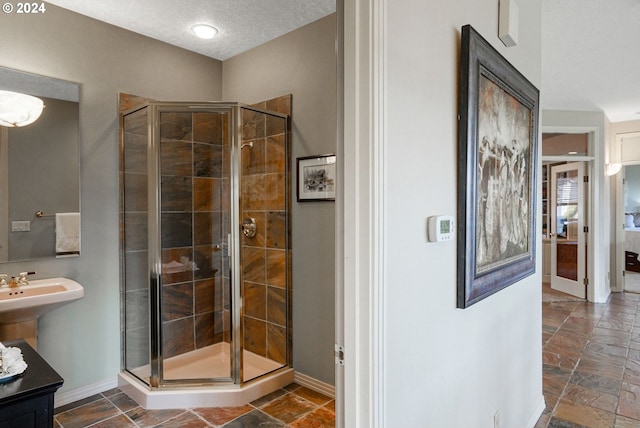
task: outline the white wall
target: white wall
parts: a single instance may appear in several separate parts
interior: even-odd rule
[[[377,214],[382,217],[378,236],[384,244],[373,243],[373,252],[382,251],[383,267],[371,266],[369,278],[354,274],[355,284],[345,283],[346,316],[361,326],[354,332],[347,331],[347,406],[347,426],[367,426],[367,411],[387,427],[493,427],[495,413],[499,411],[501,428],[533,427],[543,409],[541,343],[541,241],[537,232],[537,268],[535,274],[464,310],[456,309],[456,267],[459,262],[455,242],[429,243],[426,238],[426,217],[437,214],[456,214],[457,178],[457,129],[460,28],[469,23],[539,88],[541,80],[541,1],[520,2],[519,46],[506,49],[498,39],[498,0],[458,0],[449,2],[385,1],[384,10],[369,23],[383,35],[374,61],[383,77],[362,88],[366,72],[359,74],[358,55],[366,56],[366,46],[358,51],[369,30],[361,21],[367,19],[365,2],[348,1],[345,26],[347,111],[344,143],[347,204],[353,194],[372,195],[374,228]],[[351,96],[367,105],[368,88],[375,92],[378,84],[385,85],[377,94],[382,97],[382,117],[372,110],[374,135],[380,120],[385,121],[379,143],[369,144],[368,136],[359,127],[366,112],[351,107]],[[361,387],[361,393],[382,391],[382,397],[367,410],[366,402],[349,397]],[[362,254],[369,243],[345,243],[346,256]],[[371,163],[374,176],[383,179],[378,188],[361,177]],[[373,336],[369,359],[358,344]],[[369,325],[361,308],[369,308],[376,317]],[[347,275],[359,267],[350,265],[359,261],[345,260]],[[541,208],[537,206],[537,231],[541,226]],[[376,212],[376,200],[382,200],[382,209]],[[371,284],[378,283],[381,288],[379,296]],[[366,373],[374,377],[370,388]],[[359,361],[371,366],[358,368]],[[382,170],[374,171],[379,160]],[[374,330],[380,321],[381,332]],[[354,2],[365,9],[353,8]]]
[[[85,287],[85,298],[51,312],[40,319],[38,350],[66,381],[60,392],[115,378],[120,369],[120,349],[118,183],[118,91],[125,92],[162,100],[219,100],[221,96],[221,63],[58,8],[48,3],[46,13],[39,15],[0,14],[0,38],[3,44],[0,66],[7,67],[80,83],[81,208],[82,212],[82,255],[78,258],[3,264],[0,271],[12,274],[26,270],[36,270],[39,278],[62,276],[76,280]]]

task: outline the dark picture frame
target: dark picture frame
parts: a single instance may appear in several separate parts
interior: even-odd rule
[[[297,158],[297,202],[316,201],[335,201],[336,172],[336,154],[324,154]]]
[[[474,29],[469,25],[462,27],[459,109],[458,173],[457,308],[466,308],[534,273],[536,253],[535,245],[536,179],[539,109],[539,91]]]

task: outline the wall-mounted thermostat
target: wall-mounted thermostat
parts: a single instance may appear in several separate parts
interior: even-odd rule
[[[428,240],[432,242],[436,242],[453,240],[455,237],[456,226],[454,217],[445,215],[441,216],[432,216],[428,218]]]

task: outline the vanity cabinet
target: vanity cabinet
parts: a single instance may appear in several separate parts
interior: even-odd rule
[[[0,428],[38,428],[53,427],[54,397],[56,390],[62,386],[63,380],[57,372],[23,339],[2,342],[7,347],[13,346],[21,349],[24,359],[28,366],[24,373],[16,379],[0,385]]]

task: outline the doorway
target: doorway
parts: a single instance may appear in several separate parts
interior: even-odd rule
[[[587,248],[586,244],[585,209],[588,199],[588,194],[585,190],[585,162],[572,162],[556,165],[549,165],[550,186],[549,190],[550,214],[550,230],[549,234],[550,246],[550,283],[552,289],[584,299],[586,295],[586,262]]]
[[[640,250],[640,131],[616,134],[616,146],[623,168],[616,178],[616,243],[616,276],[617,290],[640,293],[640,263],[638,255]]]
[[[586,300],[588,293],[588,274],[590,210],[590,172],[592,159],[589,155],[594,136],[591,132],[574,133],[558,132],[550,133],[543,132],[542,145],[542,211],[543,299],[548,292]]]

